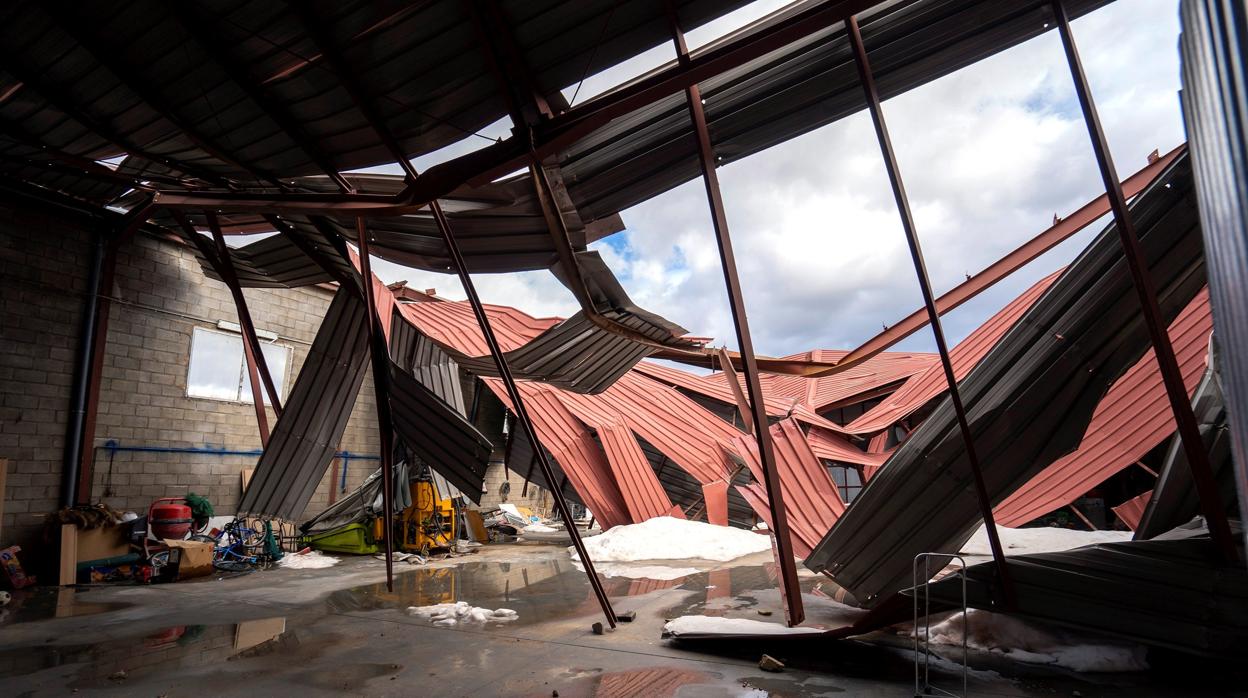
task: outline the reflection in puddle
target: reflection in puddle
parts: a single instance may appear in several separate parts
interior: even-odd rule
[[[0,625],[12,623],[24,623],[53,618],[64,618],[97,614],[127,608],[130,604],[113,602],[109,603],[91,601],[91,588],[59,587],[35,587],[28,589],[13,591],[10,603],[0,609]]]

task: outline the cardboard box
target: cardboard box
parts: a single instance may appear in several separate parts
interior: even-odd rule
[[[117,557],[130,552],[130,547],[126,535],[128,527],[124,526],[107,526],[93,529],[78,529],[76,536],[76,563]]]
[[[178,575],[177,580],[182,580],[211,574],[213,570],[213,560],[214,544],[210,542],[164,539],[164,543],[170,548],[171,554],[170,564],[174,563],[173,556],[177,555]]]

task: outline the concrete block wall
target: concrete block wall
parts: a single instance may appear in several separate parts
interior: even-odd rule
[[[241,494],[241,471],[255,466],[256,456],[153,452],[109,451],[102,447],[111,440],[124,447],[175,448],[211,447],[239,451],[259,450],[260,442],[252,405],[187,397],[186,382],[193,328],[215,328],[219,321],[237,322],[233,301],[224,285],[203,275],[190,250],[176,243],[138,234],[118,256],[95,439],[94,498],[117,508],[141,511],[155,498],[195,492],[207,496],[219,513],[232,513]],[[78,224],[20,207],[0,204],[0,457],[9,459],[1,544],[34,544],[44,515],[58,508],[65,433],[91,249],[90,234]],[[331,292],[316,288],[245,291],[256,327],[276,333],[293,354],[284,390],[293,384],[331,298]],[[371,377],[367,376],[340,447],[355,454],[378,455]],[[378,465],[376,460],[352,460],[347,469],[347,490],[353,489]],[[328,505],[332,467],[323,479],[306,512],[309,516]],[[276,420],[269,409],[270,429]]]

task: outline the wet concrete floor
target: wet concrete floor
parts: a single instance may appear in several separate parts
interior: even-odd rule
[[[756,668],[760,648],[728,645],[709,653],[691,651],[660,636],[665,619],[691,613],[780,622],[782,615],[773,567],[765,553],[728,564],[681,561],[679,569],[652,565],[612,566],[604,583],[617,612],[636,611],[637,619],[603,635],[592,634],[591,625],[603,618],[587,582],[561,546],[489,546],[479,554],[419,567],[397,565],[394,592],[386,591],[382,562],[358,557],[324,570],[279,570],[150,587],[47,588],[17,595],[0,619],[0,683],[6,696],[116,695],[157,696],[242,695],[551,696],[647,696],[694,698],[710,696],[911,696],[914,660],[904,639],[882,633],[871,640],[774,649],[790,665],[783,673],[767,674]],[[970,676],[972,696],[1076,696],[1233,695],[1217,686],[1201,687],[1153,675],[1074,675],[977,656]],[[517,611],[517,619],[438,627],[406,608],[455,602]],[[831,627],[849,621],[854,612],[831,601],[816,577],[802,579],[810,624]],[[955,688],[961,675],[936,672],[937,684]]]

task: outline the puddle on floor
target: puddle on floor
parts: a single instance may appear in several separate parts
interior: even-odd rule
[[[454,567],[414,570],[394,577],[394,592],[388,591],[383,581],[334,592],[326,599],[331,612],[343,613],[430,606],[460,602],[488,609],[508,608],[517,612],[518,617],[507,625],[524,625],[557,619],[599,614],[600,610],[585,574],[567,560],[553,559],[522,564],[484,561],[467,563]],[[676,587],[698,575],[669,580],[616,577],[601,580],[608,596],[614,599],[639,596],[665,589]]]
[[[86,587],[34,587],[26,589],[13,591],[11,601],[0,609],[0,626],[15,623],[24,623],[53,618],[64,618],[97,614],[126,608],[131,604],[116,602],[98,602],[93,600],[92,588]]]

